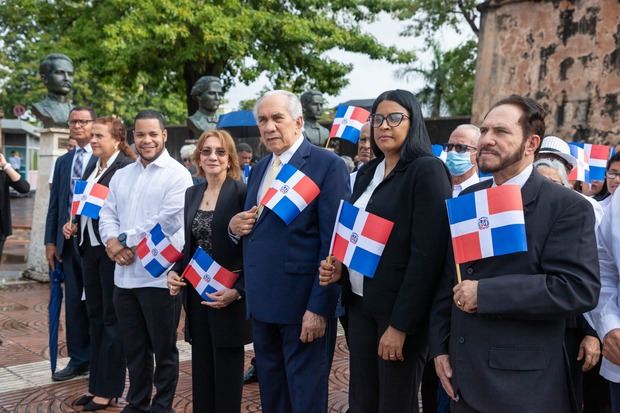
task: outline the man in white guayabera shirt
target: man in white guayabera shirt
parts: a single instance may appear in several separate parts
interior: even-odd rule
[[[156,224],[160,224],[165,235],[169,237],[176,248],[181,251],[183,240],[183,210],[185,189],[192,185],[192,179],[187,169],[171,157],[165,148],[167,134],[162,115],[154,110],[144,110],[135,117],[134,138],[138,159],[115,174],[110,183],[110,193],[101,212],[99,226],[102,240],[111,259],[116,260],[114,301],[129,372],[130,386],[126,398],[128,403],[123,412],[140,412],[167,413],[173,411],[172,405],[178,379],[178,351],[176,345],[176,336],[180,307],[179,296],[173,297],[168,292],[165,274],[155,278],[146,270],[135,254],[136,246]],[[151,399],[153,383],[157,390]],[[153,354],[156,358],[153,368]]]

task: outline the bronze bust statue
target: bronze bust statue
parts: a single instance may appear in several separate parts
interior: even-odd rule
[[[197,139],[206,130],[215,129],[218,121],[218,117],[216,112],[221,102],[222,92],[222,85],[218,77],[211,76],[203,76],[196,81],[190,93],[193,98],[198,102],[199,106],[198,110],[187,119],[187,124],[193,135]]]
[[[47,97],[33,105],[32,109],[36,117],[43,123],[44,127],[52,127],[56,126],[66,128],[69,114],[71,110],[74,106],[69,97],[73,89],[74,67],[72,60],[66,55],[58,53],[53,53],[46,56],[40,65],[39,71],[42,80],[48,91]]]
[[[329,131],[318,123],[318,121],[323,111],[323,106],[325,102],[320,92],[312,90],[302,94],[300,98],[303,110],[304,124],[304,135],[312,144],[324,147],[329,137]]]

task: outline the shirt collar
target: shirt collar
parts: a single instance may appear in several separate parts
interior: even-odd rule
[[[87,144],[87,145],[82,148],[87,153],[92,153],[92,148],[90,143]],[[76,151],[81,148],[81,147],[78,146],[76,149]]]
[[[120,151],[118,149],[108,160],[105,169],[106,169],[115,162],[116,158],[117,158]],[[97,161],[97,165],[96,163],[97,169],[101,164],[101,160],[100,157]]]
[[[523,186],[529,178],[533,170],[533,165],[529,164],[526,168],[523,169],[520,173],[506,181],[503,185],[517,185],[522,188]],[[495,182],[495,178],[493,178],[493,187],[498,186]]]
[[[463,190],[479,182],[479,177],[477,172],[476,172],[466,180],[459,184],[454,185],[454,187]]]
[[[303,142],[303,136],[299,135],[297,139],[290,148],[285,151],[281,154],[280,153],[279,158],[282,164],[285,164],[289,162],[295,153],[299,148]],[[273,158],[272,156],[272,161],[275,157],[275,154]]]
[[[160,167],[165,167],[168,163],[171,158],[166,148],[164,148],[163,152],[153,161],[146,166],[154,165]],[[137,161],[142,167],[144,167],[139,157]]]

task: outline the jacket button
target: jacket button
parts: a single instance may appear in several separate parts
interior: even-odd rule
[[[459,337],[458,341],[461,345],[462,344],[465,342],[465,338],[461,336],[462,337]]]
[[[470,275],[474,272],[473,268],[469,267],[467,270],[467,274],[471,274]]]

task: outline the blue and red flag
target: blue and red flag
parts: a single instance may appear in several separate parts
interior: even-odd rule
[[[432,147],[432,151],[433,155],[437,157],[443,161],[444,162],[446,162],[447,157],[447,153],[444,148],[444,145],[438,144],[433,144]]]
[[[609,145],[589,144],[584,144],[584,149],[589,161],[589,170],[590,180],[597,180],[601,181],[605,179],[607,162],[610,157],[611,149]]]
[[[274,212],[288,225],[319,195],[320,190],[314,181],[290,164],[284,164],[271,186],[266,192],[260,203]]]
[[[373,277],[393,227],[395,223],[356,207],[348,202],[341,201],[331,242],[330,253],[346,266],[370,278]]]
[[[151,229],[144,239],[137,245],[136,252],[144,268],[154,277],[158,277],[162,274],[175,262],[182,258],[182,253],[175,248],[163,231],[159,222]]]
[[[87,216],[94,219],[98,219],[100,211],[109,193],[109,188],[94,181],[75,180],[71,209],[71,216],[82,215]]]
[[[351,142],[355,144],[358,142],[361,132],[362,127],[368,120],[370,112],[360,107],[352,106],[348,106],[341,105],[337,109],[330,133],[330,138],[340,138]]]
[[[239,275],[222,267],[209,256],[202,248],[198,247],[189,264],[183,272],[182,277],[189,281],[203,299],[207,301],[213,301],[207,295],[220,291],[223,289],[229,289],[233,287]]]
[[[570,152],[573,157],[577,159],[577,166],[573,167],[568,177],[569,180],[573,181],[590,182],[590,172],[589,161],[586,153],[583,147],[570,143],[572,144],[569,144]]]
[[[522,201],[520,186],[514,185],[503,185],[466,194],[446,201],[455,259],[458,264],[490,257],[519,252],[527,251],[527,242]]]

